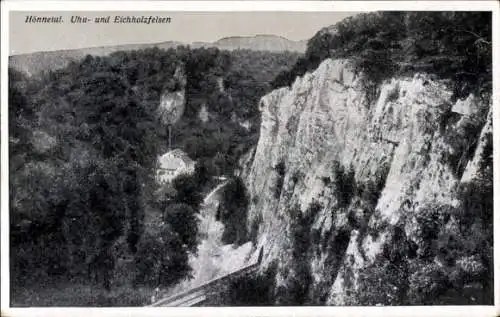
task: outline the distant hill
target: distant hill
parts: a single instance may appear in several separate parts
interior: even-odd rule
[[[306,51],[307,40],[299,41],[292,41],[283,37],[271,35],[257,35],[252,37],[231,37],[223,38],[213,43],[201,44],[201,46],[214,46],[224,50],[244,49],[277,52],[287,51],[303,53]],[[193,43],[195,47],[201,43]]]
[[[9,66],[10,66],[29,75],[35,75],[46,69],[56,69],[64,67],[71,61],[78,60],[89,54],[101,56],[107,55],[117,51],[128,50],[135,50],[156,47],[163,49],[173,48],[182,45],[189,45],[193,48],[210,47],[215,47],[224,50],[228,50],[245,49],[259,51],[282,52],[286,51],[304,53],[306,49],[307,40],[295,41],[289,40],[283,37],[272,35],[258,35],[250,37],[230,37],[224,38],[212,43],[208,42],[201,42],[187,43],[171,41],[157,43],[139,44],[133,44],[112,46],[94,47],[68,50],[48,51],[25,54],[14,55],[9,57]]]

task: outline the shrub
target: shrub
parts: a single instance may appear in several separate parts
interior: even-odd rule
[[[344,168],[338,161],[334,166],[334,181],[336,186],[337,192],[337,198],[339,202],[339,207],[347,207],[351,201],[356,192],[356,184],[354,168],[351,166],[347,172]]]
[[[415,304],[426,305],[439,304],[436,300],[439,296],[443,294],[447,288],[447,284],[448,282],[442,268],[435,263],[430,263],[421,267],[409,277],[409,296]]]
[[[408,303],[413,303],[412,298],[408,296],[408,279],[411,272],[411,267],[408,261],[408,256],[411,252],[411,245],[406,236],[403,229],[399,226],[395,226],[383,246],[382,254],[381,252],[372,263],[360,270],[358,281],[359,285],[354,294],[357,304],[366,305],[374,305],[378,304],[387,305],[404,305]]]
[[[359,280],[359,284],[358,288],[353,295],[356,300],[358,305],[400,305],[404,303],[404,291],[402,291],[402,284],[406,283],[405,273],[399,267],[387,262],[381,263],[379,262],[360,271],[358,279]]]
[[[274,196],[277,200],[280,197],[284,182],[284,178],[286,171],[286,167],[284,161],[280,161],[274,168],[277,173],[277,179],[276,186],[274,192]]]

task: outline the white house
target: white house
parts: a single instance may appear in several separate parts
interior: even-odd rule
[[[160,183],[167,183],[172,181],[176,177],[181,174],[190,174],[194,172],[195,167],[195,163],[186,153],[179,149],[174,149],[160,156],[158,160],[159,166],[157,173],[157,178]]]

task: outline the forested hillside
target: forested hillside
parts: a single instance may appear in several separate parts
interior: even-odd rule
[[[473,92],[481,92],[491,90],[491,78],[492,66],[491,59],[492,17],[490,12],[380,12],[359,14],[345,19],[330,27],[321,30],[309,40],[305,56],[300,58],[291,70],[282,72],[273,83],[273,87],[289,86],[298,76],[302,76],[305,72],[314,70],[325,58],[349,58],[353,60],[358,71],[363,71],[371,82],[371,86],[375,87],[383,80],[394,76],[411,75],[417,72],[430,73],[441,79],[451,80],[456,98],[462,98]]]
[[[212,175],[231,174],[238,157],[257,141],[259,118],[257,108],[258,98],[271,89],[269,83],[277,73],[293,65],[297,57],[296,53],[273,53],[238,50],[230,53],[213,48],[192,50],[185,47],[167,50],[153,49],[117,52],[105,57],[88,56],[61,69],[47,72],[40,78],[28,78],[13,69],[9,69],[11,273],[13,304],[25,305],[142,305],[151,287],[170,285],[189,275],[188,253],[197,251],[197,217],[202,189]],[[177,68],[184,68],[186,76],[186,109],[182,118],[173,126],[173,147],[182,148],[199,163],[194,176],[180,178],[174,182],[175,194],[166,200],[155,196],[158,186],[154,180],[156,158],[166,150],[166,128],[156,115],[162,93],[179,90],[180,83],[174,75]],[[32,284],[47,285],[44,297],[30,296]],[[144,224],[149,212],[162,215],[163,221],[157,224]],[[209,114],[207,120],[200,120],[199,113],[203,106]],[[73,292],[63,292],[67,285],[74,285]]]
[[[77,61],[83,58],[87,55],[98,56],[107,56],[115,52],[149,49],[156,47],[165,50],[188,45],[192,48],[216,48],[229,51],[249,49],[256,52],[261,51],[279,53],[288,51],[303,54],[306,46],[306,41],[293,41],[282,37],[271,35],[257,35],[255,36],[231,37],[223,38],[214,42],[200,42],[186,43],[175,41],[167,41],[158,43],[136,44],[130,44],[111,46],[92,47],[77,49],[37,52],[33,53],[13,55],[9,57],[9,65],[19,71],[24,72],[32,76],[36,76],[49,70],[54,70],[65,67],[72,61]]]

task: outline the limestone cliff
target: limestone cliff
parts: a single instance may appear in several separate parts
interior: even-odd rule
[[[173,76],[175,82],[179,89],[172,91],[166,90],[161,94],[159,107],[158,108],[158,114],[163,122],[168,125],[172,125],[179,121],[184,113],[185,109],[185,88],[187,80],[184,69],[184,67],[178,66]]]
[[[470,267],[483,265],[491,249],[482,257],[473,255],[484,241],[492,238],[487,223],[468,219],[463,194],[464,185],[476,181],[491,184],[492,111],[490,99],[472,96],[465,100],[453,101],[449,83],[431,79],[430,75],[416,74],[412,77],[394,78],[379,84],[377,98],[370,98],[363,75],[354,71],[349,60],[326,59],[314,72],[297,79],[291,87],[275,90],[262,98],[260,104],[262,123],[258,145],[246,160],[242,173],[250,194],[249,227],[258,228],[257,243],[265,248],[263,271],[271,267],[277,267],[275,295],[277,303],[343,305],[356,304],[400,304],[408,300],[408,286],[418,302],[418,289],[427,276],[433,286],[435,271],[446,276],[458,271],[465,276],[484,273],[484,268],[472,273]],[[451,247],[444,242],[444,235],[454,238],[460,250],[467,239],[469,253],[445,254]],[[373,281],[375,271],[391,275],[398,281],[382,281],[379,289]],[[425,236],[427,222],[421,219],[436,219],[435,236]],[[465,287],[472,282],[461,282],[448,278],[448,289]],[[377,298],[362,298],[377,291],[383,293]],[[481,236],[477,241],[470,241],[470,234]],[[476,295],[471,295],[470,301],[479,300]],[[468,229],[463,229],[463,223],[469,223]],[[463,263],[471,263],[468,270]]]

